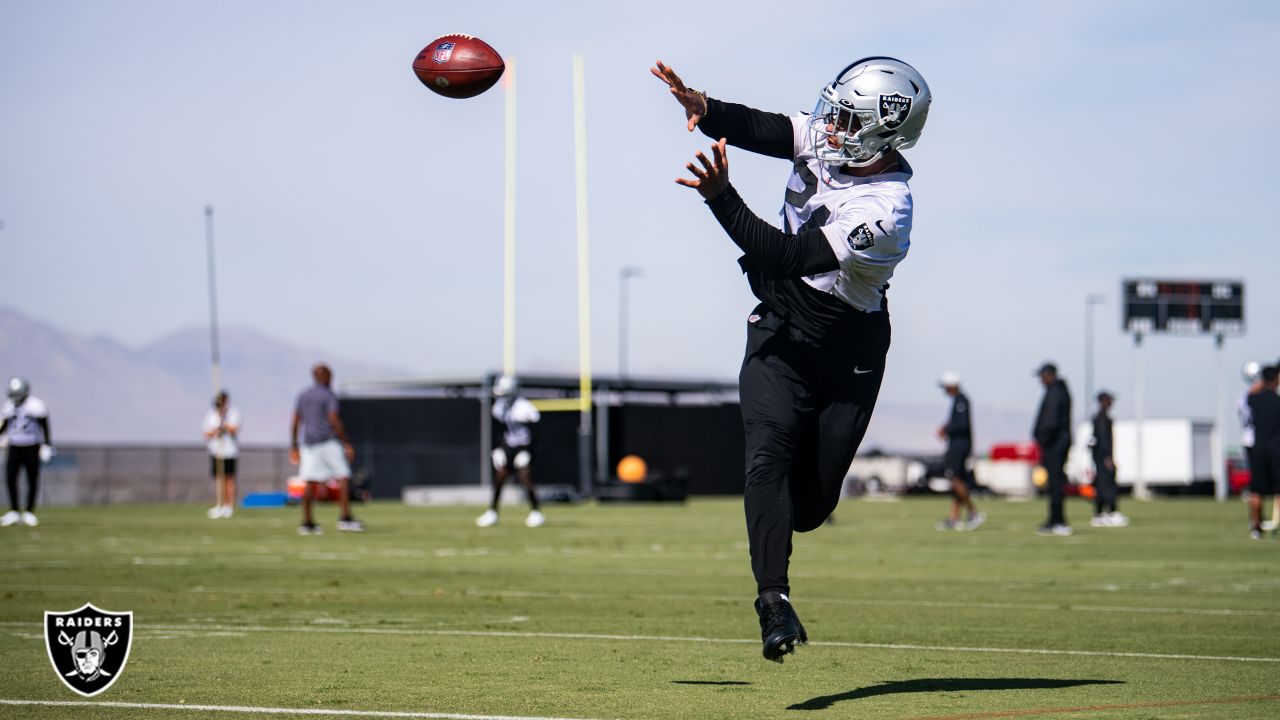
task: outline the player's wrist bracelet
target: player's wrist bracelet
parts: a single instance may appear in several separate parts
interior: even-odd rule
[[[709,111],[709,105],[707,96],[705,92],[691,88],[689,88],[690,92],[701,98],[703,108],[699,115],[705,118]]]

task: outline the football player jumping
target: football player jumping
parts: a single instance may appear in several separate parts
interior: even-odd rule
[[[822,89],[814,113],[785,116],[718,100],[687,87],[672,69],[659,61],[650,71],[665,83],[684,110],[689,132],[696,127],[715,141],[709,158],[700,151],[677,183],[697,190],[731,239],[745,253],[739,262],[759,303],[747,318],[747,343],[739,380],[746,444],[745,511],[752,566],[759,592],[755,605],[761,625],[764,657],[779,662],[808,637],[789,600],[788,568],[793,532],[808,532],[820,527],[836,506],[847,469],[867,429],[882,380],[891,336],[886,291],[895,267],[907,254],[912,223],[911,168],[899,151],[917,143],[932,99],[922,75],[906,63],[887,57],[869,57],[850,64]],[[751,212],[729,181],[726,144],[793,163],[781,213],[781,231]]]

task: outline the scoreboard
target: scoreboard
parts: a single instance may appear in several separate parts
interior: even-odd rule
[[[1244,282],[1232,280],[1190,281],[1182,280],[1132,279],[1123,281],[1123,329],[1130,333],[1155,333],[1239,335],[1244,334]]]

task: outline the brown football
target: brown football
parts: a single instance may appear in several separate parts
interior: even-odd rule
[[[505,68],[502,58],[490,45],[475,37],[463,34],[449,34],[432,41],[418,54],[413,63],[413,69],[419,80],[437,94],[452,98],[471,98],[491,88],[501,76]]]

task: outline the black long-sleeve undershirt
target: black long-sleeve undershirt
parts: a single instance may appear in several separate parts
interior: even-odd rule
[[[792,160],[794,153],[792,120],[785,115],[757,110],[741,104],[725,102],[707,96],[705,113],[698,126],[703,133],[714,140],[725,138],[729,145],[760,154],[781,159]]]
[[[753,267],[769,277],[795,278],[837,270],[840,263],[821,229],[806,230],[794,235],[786,233],[764,221],[748,208],[734,187],[730,184],[726,189],[706,203],[731,239],[743,251]]]
[[[795,278],[839,269],[838,262],[824,235],[817,229],[804,231],[796,235],[787,234],[762,220],[749,209],[733,187],[729,187],[707,203],[731,239],[743,250],[751,264],[759,271],[771,277]],[[698,124],[702,132],[713,139],[725,138],[730,145],[756,153],[787,160],[793,159],[793,128],[791,119],[783,114],[760,111],[741,104],[726,102],[706,97],[706,113]]]

